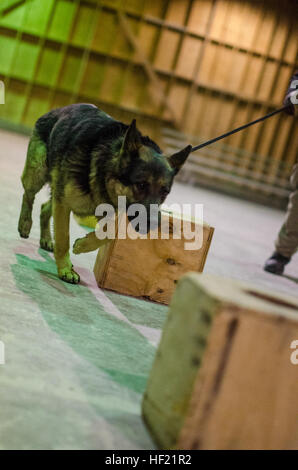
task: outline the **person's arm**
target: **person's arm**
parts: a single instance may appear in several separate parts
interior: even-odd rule
[[[289,86],[287,90],[286,95],[283,102],[287,107],[285,111],[288,114],[293,115],[297,114],[298,94],[298,70],[296,70],[290,81]]]

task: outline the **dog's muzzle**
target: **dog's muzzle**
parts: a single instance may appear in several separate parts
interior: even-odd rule
[[[140,215],[136,217],[135,215],[133,216],[127,215],[128,219],[135,231],[141,234],[147,234],[149,231],[157,229],[161,224],[161,214],[159,210],[158,213],[157,213],[150,217],[144,215]]]

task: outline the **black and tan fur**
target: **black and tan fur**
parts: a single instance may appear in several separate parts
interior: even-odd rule
[[[32,209],[35,195],[47,182],[51,186],[51,199],[42,205],[40,217],[40,245],[43,249],[54,252],[59,277],[67,282],[74,283],[79,282],[79,275],[74,271],[69,254],[69,220],[71,211],[80,216],[94,215],[96,207],[102,203],[110,203],[117,209],[118,195],[126,195],[128,204],[141,203],[149,208],[150,204],[162,204],[171,188],[174,177],[190,153],[191,145],[171,157],[166,157],[157,145],[149,137],[145,137],[136,129],[135,120],[129,126],[114,119],[93,105],[87,104],[75,104],[51,111],[38,119],[29,143],[26,162],[22,177],[24,192],[18,228],[21,237],[28,238],[32,223]],[[73,248],[75,254],[93,250],[106,241],[97,240],[94,232],[76,241]],[[54,221],[54,244],[50,233],[50,219],[53,214]]]

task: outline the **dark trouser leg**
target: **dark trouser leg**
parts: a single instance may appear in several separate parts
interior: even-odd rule
[[[275,243],[275,247],[277,252],[286,257],[289,258],[297,251],[298,247],[298,164],[294,166],[293,172],[291,178],[291,184],[294,190],[291,194],[289,200],[285,223],[283,225],[280,231],[277,239]]]

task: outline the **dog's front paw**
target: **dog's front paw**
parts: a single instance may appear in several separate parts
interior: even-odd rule
[[[76,239],[73,245],[73,253],[75,254],[79,254],[84,252],[85,238],[78,238],[80,239]]]
[[[74,242],[73,249],[73,253],[75,254],[86,253],[96,250],[104,245],[109,242],[109,241],[108,237],[102,240],[97,238],[96,233],[94,232],[90,232],[84,237],[78,239]]]
[[[58,270],[58,274],[59,278],[66,282],[74,284],[78,284],[80,281],[80,276],[71,268],[64,268]]]
[[[97,249],[103,243],[95,237],[95,232],[90,232],[84,237],[78,239],[74,242],[73,249],[73,253],[76,254],[85,253],[93,251]]]

